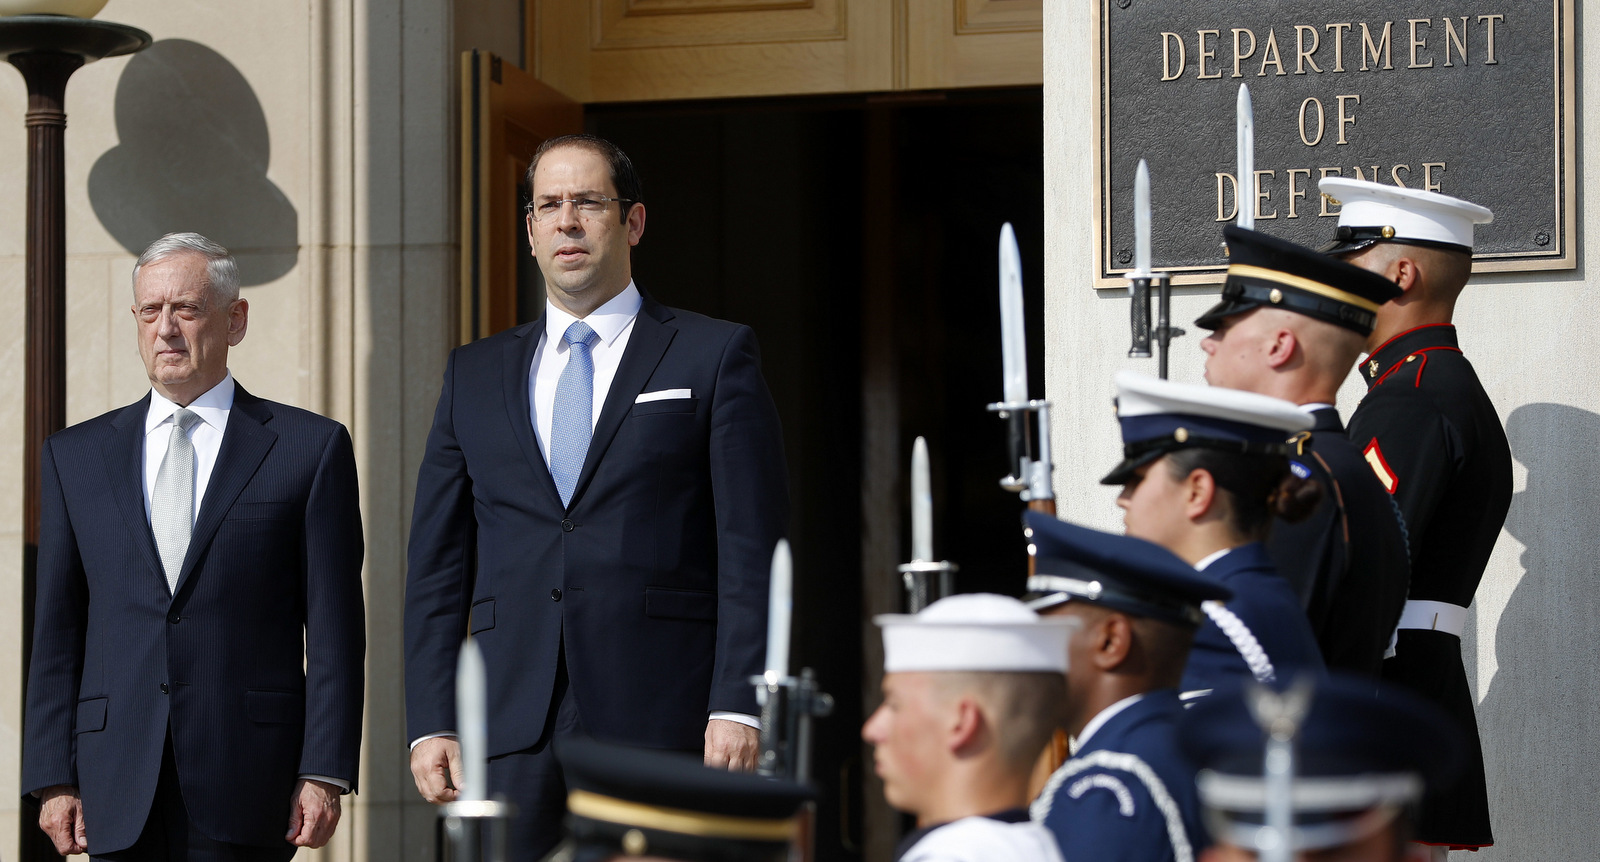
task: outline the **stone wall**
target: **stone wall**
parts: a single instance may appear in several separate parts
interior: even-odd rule
[[[485,46],[517,58],[521,41],[516,0],[301,0],[294,2],[111,0],[99,17],[142,27],[156,40],[144,54],[92,63],[74,75],[67,97],[69,423],[80,421],[140,398],[148,386],[136,351],[129,279],[132,261],[146,243],[168,230],[198,230],[230,247],[239,260],[252,325],[229,362],[240,384],[259,395],[322,412],[348,424],[356,441],[367,543],[368,701],[361,793],[348,802],[334,845],[312,857],[343,860],[432,859],[434,812],[417,798],[407,766],[402,705],[400,629],[405,534],[414,478],[455,326],[457,285],[456,176],[458,18],[501,43]],[[21,480],[25,146],[25,93],[19,73],[0,72],[0,174],[0,286],[14,312],[0,320],[0,358],[17,371],[0,382],[0,486],[17,489]],[[20,661],[0,661],[0,857],[17,858]],[[0,655],[20,657],[20,496],[0,495],[0,595]]]

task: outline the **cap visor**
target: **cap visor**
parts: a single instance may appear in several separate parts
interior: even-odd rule
[[[1226,318],[1247,312],[1259,307],[1260,303],[1240,298],[1228,298],[1221,301],[1195,320],[1195,325],[1201,328],[1214,331],[1221,328]]]
[[[1323,255],[1340,255],[1362,250],[1374,245],[1379,241],[1375,238],[1368,237],[1359,239],[1345,240],[1335,240],[1319,250]]]
[[[1140,468],[1156,460],[1166,453],[1162,448],[1140,454],[1138,457],[1125,459],[1099,481],[1101,485],[1124,485],[1134,478],[1136,471]]]

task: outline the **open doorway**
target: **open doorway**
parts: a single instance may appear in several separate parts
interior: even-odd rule
[[[818,728],[814,773],[821,797],[817,825],[817,860],[886,859],[903,824],[885,809],[858,728],[876,702],[878,650],[871,614],[900,610],[901,592],[893,566],[909,557],[907,468],[914,437],[927,436],[932,453],[936,554],[960,564],[957,591],[1023,592],[1026,558],[1019,525],[1021,503],[996,484],[1006,470],[1003,427],[984,406],[1001,396],[996,250],[1000,224],[1013,222],[1023,254],[1033,395],[1043,396],[1042,91],[1030,88],[897,95],[587,106],[584,125],[628,151],[643,177],[649,216],[644,240],[633,254],[636,282],[659,301],[753,326],[761,343],[764,371],[782,416],[791,486],[796,574],[795,665],[812,667],[838,707]],[[518,303],[525,318],[542,306],[530,294]]]

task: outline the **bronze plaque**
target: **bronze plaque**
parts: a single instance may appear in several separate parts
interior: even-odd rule
[[[1172,272],[1176,283],[1216,283],[1222,273],[1221,228],[1235,219],[1236,99],[1240,83],[1249,84],[1254,104],[1256,182],[1244,202],[1256,206],[1255,228],[1316,248],[1332,239],[1339,209],[1316,191],[1320,176],[1335,175],[1438,191],[1488,206],[1496,218],[1476,229],[1476,272],[1575,268],[1575,45],[1572,0],[1498,6],[1431,0],[1329,4],[1308,2],[1170,3],[1148,0],[1098,0],[1096,42],[1101,80],[1097,128],[1097,287],[1121,287],[1132,265],[1134,176],[1139,159],[1148,160],[1152,184],[1154,269]]]

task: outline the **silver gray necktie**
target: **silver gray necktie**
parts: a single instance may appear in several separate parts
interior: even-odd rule
[[[170,591],[175,590],[191,537],[194,516],[195,452],[189,433],[190,429],[200,422],[200,416],[187,409],[179,409],[173,416],[174,427],[170,436],[167,451],[158,472],[151,503],[151,527]]]

